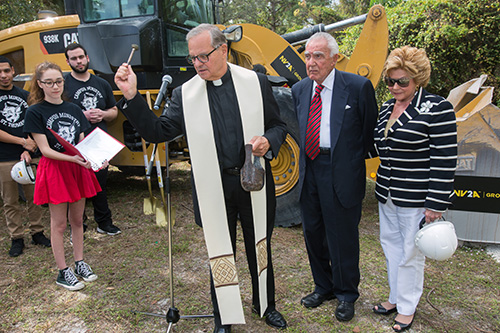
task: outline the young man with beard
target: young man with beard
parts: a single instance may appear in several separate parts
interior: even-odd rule
[[[91,128],[84,134],[87,135],[97,127],[107,132],[107,123],[115,119],[118,114],[111,86],[108,82],[101,78],[91,74],[88,70],[89,64],[89,58],[86,51],[82,45],[73,42],[66,47],[65,54],[68,65],[72,68],[72,72],[65,76],[65,95],[72,102],[80,106],[84,114],[91,124]],[[98,226],[97,231],[104,234],[117,235],[122,231],[112,223],[112,214],[108,205],[106,187],[108,168],[106,167],[95,173],[102,190],[92,200],[94,211],[94,218]]]
[[[21,160],[37,163],[38,159],[31,155],[37,150],[37,146],[33,139],[29,138],[23,131],[25,115],[28,107],[27,101],[28,97],[28,92],[13,85],[15,71],[9,59],[0,55],[0,189],[7,226],[12,243],[9,253],[10,257],[17,257],[23,253],[24,245],[24,209],[19,202],[19,195],[18,184],[11,178],[11,170],[14,165]],[[32,236],[32,242],[47,247],[51,247],[51,242],[43,235],[42,216],[43,212],[41,208],[33,203],[34,184],[23,185],[24,196],[27,200],[28,212],[28,219]]]

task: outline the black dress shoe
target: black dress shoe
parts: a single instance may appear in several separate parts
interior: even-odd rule
[[[350,321],[354,316],[355,312],[354,303],[352,303],[344,301],[340,301],[335,312],[335,314],[336,318],[340,321]]]
[[[320,306],[323,302],[327,300],[331,300],[335,298],[335,294],[328,294],[324,295],[316,292],[314,292],[310,294],[301,299],[301,304],[302,304],[307,308],[314,308]]]
[[[265,313],[265,318],[266,324],[274,328],[281,329],[286,329],[287,327],[287,323],[282,314],[275,309],[266,314]]]
[[[227,326],[215,326],[214,333],[230,333],[231,331],[231,326],[229,325],[225,325]]]
[[[389,310],[384,307],[380,304],[377,304],[376,307],[377,308],[373,307],[373,312],[377,314],[386,315],[388,315],[397,311],[397,306],[393,307],[395,308],[389,309]]]

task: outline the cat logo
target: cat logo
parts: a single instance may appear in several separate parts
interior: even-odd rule
[[[474,198],[478,198],[480,199],[481,197],[479,193],[480,193],[479,191],[469,190],[456,190],[458,189],[454,190],[454,191],[457,196],[457,197]]]

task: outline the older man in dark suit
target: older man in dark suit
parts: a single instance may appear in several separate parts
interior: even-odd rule
[[[310,308],[320,306],[325,300],[338,299],[338,305],[335,313],[337,320],[348,321],[354,317],[354,303],[359,296],[358,285],[360,280],[359,263],[359,241],[358,226],[361,216],[362,201],[365,193],[365,155],[373,145],[373,132],[377,117],[377,106],[373,87],[370,81],[360,76],[336,70],[335,66],[339,55],[338,46],[334,38],[327,33],[316,33],[307,41],[305,54],[308,77],[293,86],[292,91],[301,135],[299,192],[303,218],[303,230],[315,287],[314,291],[300,300],[304,306]]]

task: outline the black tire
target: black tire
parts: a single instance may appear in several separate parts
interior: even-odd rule
[[[275,180],[277,200],[276,211],[275,226],[284,227],[290,227],[301,224],[301,211],[299,203],[298,178],[298,164],[299,154],[298,147],[299,131],[298,124],[291,94],[291,88],[275,87],[273,89],[274,96],[279,106],[281,118],[285,121],[287,125],[288,135],[286,141],[280,149],[279,156],[271,162],[273,169],[273,173]]]

